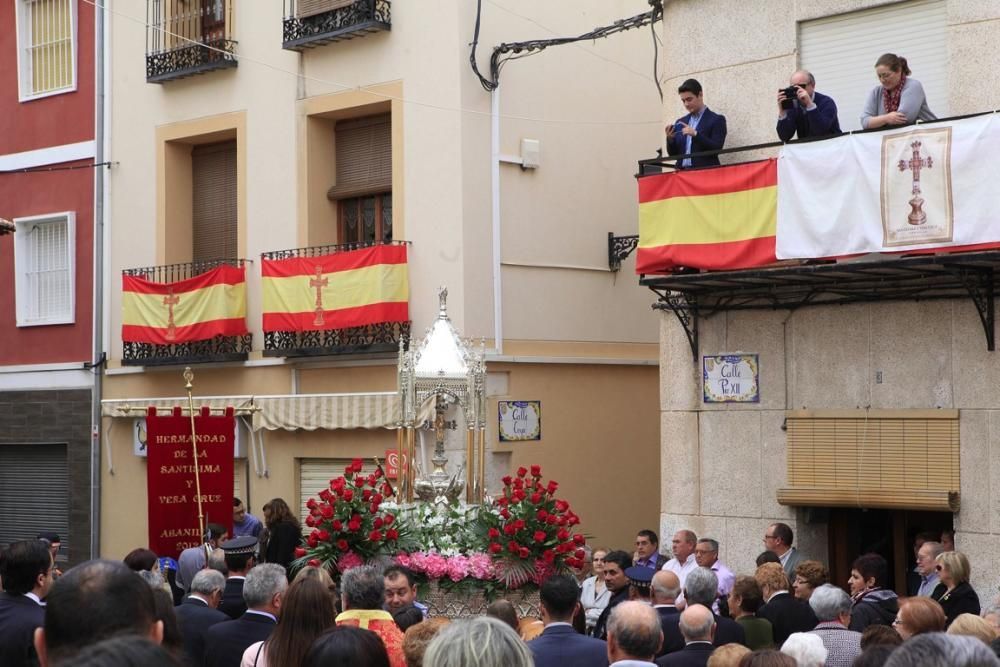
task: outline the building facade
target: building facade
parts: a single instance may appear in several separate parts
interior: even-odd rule
[[[655,524],[659,486],[656,407],[657,325],[644,290],[609,268],[607,235],[627,231],[633,218],[631,164],[660,140],[659,101],[651,74],[653,46],[648,29],[549,50],[504,68],[498,90],[487,93],[468,64],[476,19],[475,3],[395,3],[373,0],[251,4],[149,0],[151,28],[144,29],[131,8],[117,8],[110,18],[111,155],[118,166],[110,177],[109,291],[104,316],[109,324],[108,364],[103,393],[101,555],[117,558],[146,541],[146,474],[137,420],[146,405],[185,402],[182,369],[193,366],[195,399],[215,405],[281,406],[266,414],[237,410],[242,420],[234,489],[254,514],[274,496],[299,507],[354,456],[369,462],[397,446],[393,423],[349,421],[342,411],[375,415],[396,390],[398,342],[410,331],[418,339],[438,314],[437,287],[448,287],[448,316],[460,332],[486,351],[490,416],[504,400],[541,401],[542,427],[539,441],[501,442],[496,416],[487,421],[488,490],[497,491],[501,475],[533,462],[555,480],[598,543],[629,546],[637,529]],[[343,251],[348,244],[407,243],[410,322],[339,337],[330,333],[311,340],[264,331],[262,260]],[[200,346],[138,345],[123,340],[122,274],[166,282],[194,275],[221,261],[246,267],[246,322],[250,335]],[[640,0],[579,2],[569,13],[521,1],[483,6],[478,61],[485,72],[493,45],[529,38],[575,35],[649,10]],[[451,411],[447,443],[453,472],[464,452],[462,415]]]
[[[18,1],[3,4],[0,17],[0,216],[13,222],[16,230],[0,238],[0,266],[4,277],[0,291],[0,401],[3,405],[0,429],[0,544],[33,537],[44,530],[59,533],[63,545],[58,561],[81,561],[91,555],[91,464],[92,456],[93,340],[95,189],[95,24],[93,4],[71,0]]]
[[[890,584],[905,593],[905,575],[913,565],[912,540],[917,532],[954,529],[957,548],[971,556],[973,584],[984,600],[993,594],[997,538],[996,398],[989,381],[998,358],[986,343],[992,339],[992,292],[960,288],[948,298],[892,297],[878,288],[857,302],[838,305],[772,304],[752,311],[721,307],[710,317],[694,314],[694,324],[683,325],[663,300],[661,328],[661,530],[666,533],[684,526],[721,541],[724,560],[736,571],[751,572],[767,526],[777,520],[792,525],[800,551],[829,564],[836,584],[845,585],[852,558],[868,550],[884,554],[890,566]],[[894,2],[800,2],[791,7],[752,8],[721,0],[706,3],[674,2],[666,6],[664,28],[670,34],[702,15],[727,15],[731,20],[666,46],[666,89],[692,76],[704,83],[708,105],[729,118],[728,148],[775,141],[776,92],[800,66],[814,73],[818,90],[836,98],[843,130],[856,130],[865,96],[875,85],[874,62],[885,51],[907,56],[915,78],[927,82],[928,101],[939,117],[985,112],[1000,105],[998,90],[978,77],[996,78],[973,54],[992,53],[989,44],[1000,23],[997,8],[961,0]],[[760,403],[710,403],[703,400],[702,357],[730,353],[759,354]],[[842,475],[871,490],[881,485],[886,494],[847,493],[854,501],[802,488],[801,471],[807,467],[828,481]],[[912,488],[938,475],[943,494],[930,504],[913,498]],[[798,448],[801,426],[819,429],[821,420],[830,430],[808,451]],[[724,156],[723,164],[777,154],[777,147]],[[799,268],[784,276],[765,279],[778,295]],[[666,100],[664,116],[670,120],[683,113],[675,99]],[[892,265],[893,257],[869,258],[875,271]],[[837,291],[832,279],[825,282],[817,272],[819,291]],[[933,292],[951,280],[945,276],[926,283]],[[884,424],[894,420],[900,431],[890,435]],[[899,463],[894,472],[881,463],[889,459]],[[940,425],[947,437],[930,437]],[[696,344],[687,337],[697,327]]]

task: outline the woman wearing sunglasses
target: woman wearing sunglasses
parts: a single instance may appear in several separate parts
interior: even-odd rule
[[[939,603],[945,612],[947,626],[959,615],[963,613],[970,613],[978,616],[981,608],[978,595],[968,582],[971,570],[968,558],[965,554],[957,551],[942,552],[937,556],[935,568],[939,576],[941,582],[934,591],[931,597]]]

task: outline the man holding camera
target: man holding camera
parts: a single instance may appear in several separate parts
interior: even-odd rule
[[[776,129],[780,141],[789,141],[797,134],[799,139],[832,135],[841,133],[836,105],[833,99],[815,91],[815,79],[809,71],[798,70],[790,77],[790,87],[779,90],[777,96],[779,114]]]

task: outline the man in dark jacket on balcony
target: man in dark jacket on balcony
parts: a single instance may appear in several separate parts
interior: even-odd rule
[[[785,89],[779,90],[777,97],[779,114],[776,129],[780,141],[789,141],[797,134],[799,139],[840,134],[837,106],[833,99],[816,91],[815,79],[809,71],[798,70],[790,77],[790,88],[795,88],[795,97],[790,99]]]

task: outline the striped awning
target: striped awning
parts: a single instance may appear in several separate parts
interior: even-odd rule
[[[197,397],[194,402],[197,409],[205,405],[217,411],[233,406],[237,415],[252,415],[252,430],[296,430],[376,428],[397,429],[400,416],[398,393],[394,392],[279,395],[267,396],[225,396]],[[186,397],[143,399],[111,399],[102,401],[102,415],[108,417],[143,417],[148,406],[168,410],[176,406],[186,407],[189,401]]]

